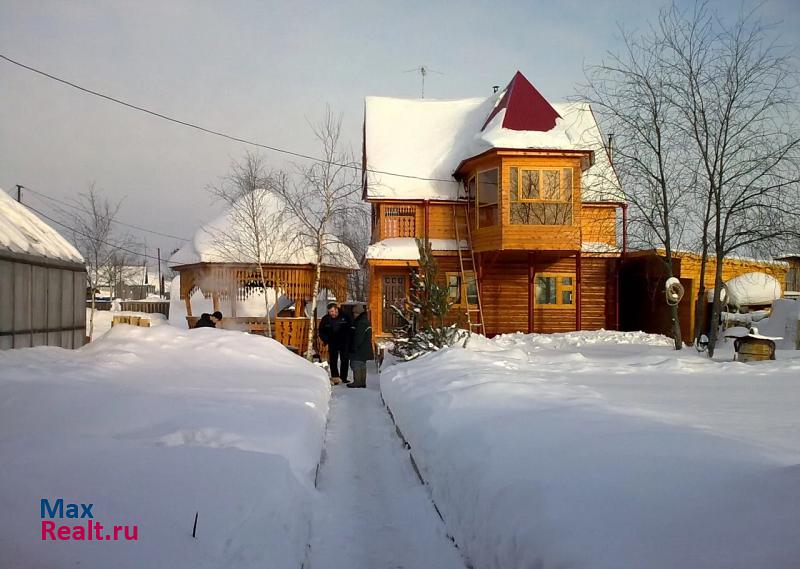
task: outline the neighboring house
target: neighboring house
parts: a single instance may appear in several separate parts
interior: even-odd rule
[[[110,266],[101,270],[96,293],[100,297],[109,299],[138,300],[145,299],[149,295],[157,295],[159,291],[159,273],[142,265],[126,265],[124,266]],[[164,288],[165,294],[169,291],[170,279],[165,279]]]
[[[46,345],[77,349],[85,343],[86,331],[85,326],[86,314],[85,307],[86,271],[83,258],[77,250],[51,227],[0,189],[0,349],[20,348]]]
[[[365,107],[364,140],[364,199],[372,204],[373,234],[366,258],[370,276],[369,300],[376,337],[389,336],[397,324],[391,305],[400,303],[409,290],[409,268],[418,261],[414,238],[428,239],[438,261],[441,280],[449,286],[453,300],[452,319],[475,324],[472,329],[489,335],[507,332],[555,332],[582,329],[618,329],[618,269],[622,251],[617,239],[625,207],[623,195],[594,116],[588,104],[575,103],[551,105],[519,71],[504,90],[487,98],[441,101],[367,97]]]

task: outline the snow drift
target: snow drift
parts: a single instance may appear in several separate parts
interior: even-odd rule
[[[0,534],[0,566],[20,569],[45,567],[132,568],[152,567],[189,568],[299,568],[306,552],[315,469],[320,455],[330,390],[325,372],[267,338],[214,329],[184,331],[168,326],[142,328],[122,325],[77,352],[47,347],[0,352],[0,463],[2,467]],[[39,499],[58,497],[69,501],[94,503],[95,518],[105,524],[139,524],[138,542],[42,542],[40,536]],[[199,512],[196,540],[191,535],[195,512]]]
[[[800,430],[796,413],[800,397],[800,359],[769,362],[757,367],[733,362],[717,363],[687,351],[670,351],[667,337],[603,331],[536,336],[516,334],[488,340],[474,336],[467,350],[452,348],[384,369],[380,380],[383,394],[414,455],[451,532],[477,569],[528,567],[584,569],[790,569],[800,561]]]

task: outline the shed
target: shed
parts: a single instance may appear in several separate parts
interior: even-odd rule
[[[0,188],[0,349],[22,348],[47,345],[68,348],[79,348],[84,344],[86,335],[85,324],[86,269],[83,258],[76,248],[51,227]]]

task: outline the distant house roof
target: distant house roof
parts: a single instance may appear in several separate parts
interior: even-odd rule
[[[367,97],[365,101],[364,148],[368,174],[365,197],[373,199],[417,199],[448,200],[457,199],[460,184],[452,177],[460,162],[492,149],[509,149],[593,151],[595,162],[583,175],[583,201],[623,202],[621,187],[610,163],[602,135],[590,106],[586,103],[560,103],[552,105],[518,72],[504,90],[489,97],[455,100],[404,99],[384,97]]]
[[[83,263],[84,259],[75,247],[59,234],[56,230],[40,219],[23,205],[17,202],[0,188],[0,252],[5,251],[17,254],[28,255],[73,263]]]

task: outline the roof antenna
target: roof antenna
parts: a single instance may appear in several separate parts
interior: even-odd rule
[[[421,99],[424,99],[425,85],[425,80],[426,76],[430,73],[434,73],[444,75],[443,73],[432,69],[424,65],[408,70],[404,71],[404,73],[408,73],[413,72],[419,73],[421,77]]]

